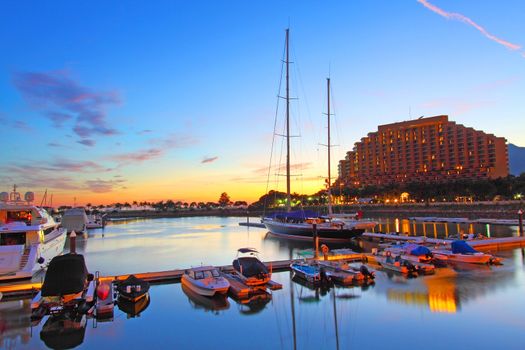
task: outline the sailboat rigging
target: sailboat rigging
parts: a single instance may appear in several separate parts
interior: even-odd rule
[[[317,224],[317,234],[321,242],[346,242],[353,238],[362,234],[367,228],[375,226],[375,224],[361,225],[361,223],[344,219],[334,218],[332,211],[330,181],[331,183],[330,162],[330,78],[327,79],[328,117],[328,178],[329,216],[321,216],[314,212],[304,210],[292,211],[291,201],[290,160],[290,95],[289,82],[290,78],[289,73],[289,29],[286,29],[285,49],[286,79],[286,151],[286,182],[287,186],[286,201],[286,212],[282,213],[274,213],[263,218],[262,222],[272,235],[284,238],[298,240],[311,240],[313,235],[312,224]]]

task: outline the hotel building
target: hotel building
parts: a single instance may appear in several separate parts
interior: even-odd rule
[[[482,132],[448,120],[448,116],[442,115],[378,126],[378,132],[372,132],[355,144],[352,151],[347,152],[345,159],[339,162],[339,183],[352,187],[405,182],[441,182],[459,179],[492,179],[508,176],[508,155],[506,139]]]

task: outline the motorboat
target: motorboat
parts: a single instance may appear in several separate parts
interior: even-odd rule
[[[387,256],[376,255],[375,258],[378,264],[385,269],[400,273],[406,275],[413,276],[417,276],[418,272],[416,267],[410,262],[401,258],[399,255],[394,258],[392,255],[387,253]]]
[[[259,254],[257,250],[253,248],[239,248],[236,259],[232,263],[233,267],[238,274],[243,283],[249,286],[259,286],[267,284],[271,278],[271,272],[264,263],[259,260],[258,254]]]
[[[434,257],[439,260],[443,260],[448,262],[470,263],[475,264],[488,264],[492,262],[490,261],[497,260],[492,255],[480,252],[471,247],[467,242],[461,240],[457,240],[450,243],[451,249],[437,248],[432,250]]]
[[[13,191],[9,194],[5,192],[0,193],[0,280],[9,280],[30,278],[40,270],[46,268],[52,259],[63,252],[66,237],[66,230],[61,227],[45,209],[32,204],[35,195],[31,192],[26,192],[23,201],[15,185]]]
[[[93,275],[88,272],[83,255],[70,253],[63,255],[57,256],[52,259],[50,263],[41,289],[31,302],[32,316],[33,319],[39,319],[48,314],[55,314],[63,312],[74,312],[78,314],[85,314],[91,311],[95,301],[96,282]]]
[[[346,262],[332,261],[318,261],[317,264],[325,269],[327,274],[332,281],[345,285],[347,284],[358,283],[369,281],[373,281],[375,277],[374,273],[369,271],[367,267],[363,265],[359,268],[355,268],[350,265]]]
[[[226,278],[222,277],[218,269],[212,266],[203,266],[201,267],[197,267],[185,270],[181,280],[182,285],[201,295],[210,297],[216,294],[226,294],[230,286],[230,284]]]
[[[410,243],[406,243],[402,244],[392,245],[385,247],[384,252],[390,252],[394,255],[400,255],[406,260],[408,260],[414,263],[431,263],[433,259],[433,255],[431,250],[426,246]]]
[[[297,261],[290,264],[290,269],[293,271],[294,275],[305,280],[310,283],[317,284],[330,281],[330,274],[328,273],[326,268],[321,265],[315,264],[316,263],[311,264],[307,262],[303,261]]]
[[[68,233],[75,231],[77,234],[82,232],[83,233],[87,231],[88,218],[84,209],[85,208],[78,207],[74,208],[67,209],[64,213],[62,217],[61,222],[62,227],[66,228]]]
[[[126,313],[128,318],[132,318],[139,317],[142,312],[147,309],[150,303],[149,293],[146,293],[144,297],[135,302],[122,298],[118,298],[117,303],[118,308],[125,313]]]
[[[87,215],[87,219],[86,228],[89,229],[93,229],[104,228],[105,225],[104,216],[103,216],[99,214],[89,214],[91,215]]]
[[[148,282],[142,279],[138,278],[134,275],[130,275],[124,280],[120,281],[116,284],[116,288],[118,293],[118,298],[121,299],[132,302],[136,302],[146,297],[148,293],[150,286]]]

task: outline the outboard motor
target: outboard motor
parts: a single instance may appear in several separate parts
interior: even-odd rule
[[[412,264],[412,263],[408,261],[404,261],[404,264],[408,269],[409,274],[416,275],[417,275],[418,271],[417,267]]]
[[[360,271],[367,279],[375,279],[375,274],[374,272],[370,272],[366,266],[361,264]]]

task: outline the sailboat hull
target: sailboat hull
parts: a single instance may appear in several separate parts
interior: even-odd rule
[[[311,241],[313,238],[313,233],[312,226],[308,224],[301,224],[285,223],[269,220],[263,220],[263,223],[272,235],[283,238],[294,240],[306,240]],[[317,233],[320,242],[344,243],[349,241],[353,238],[360,236],[365,230],[357,228],[323,227],[317,226]]]

